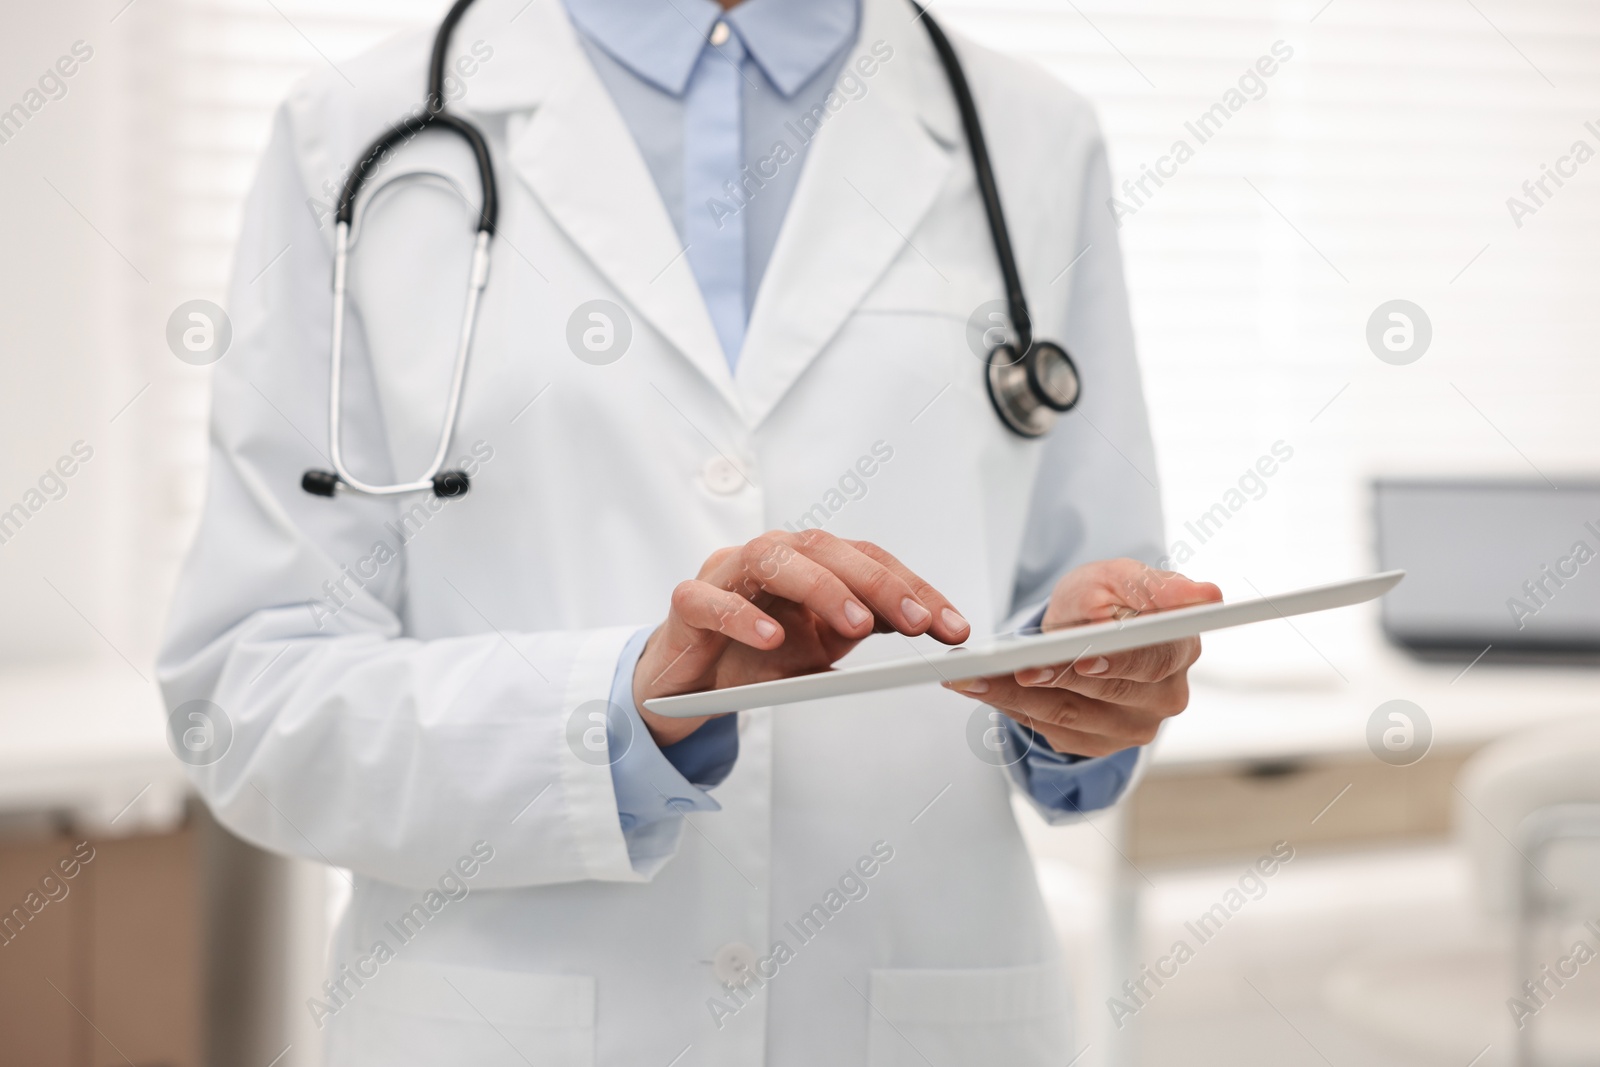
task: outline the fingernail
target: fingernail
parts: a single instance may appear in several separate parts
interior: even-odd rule
[[[990,683],[984,678],[973,678],[946,683],[949,687],[964,693],[975,694],[981,694],[987,692],[990,688]]]
[[[757,633],[763,640],[767,640],[773,637],[778,631],[778,627],[773,621],[762,619],[755,622],[754,627]]]
[[[1024,684],[1039,684],[1050,680],[1054,672],[1048,668],[1037,668],[1019,672],[1019,680]]]
[[[844,614],[851,627],[859,627],[870,620],[872,616],[863,606],[853,600],[847,600],[844,605]]]
[[[942,610],[941,618],[946,628],[952,631],[962,631],[970,628],[968,621],[953,609],[947,607]]]
[[[1091,676],[1101,674],[1109,668],[1109,661],[1104,657],[1096,657],[1091,660],[1080,661],[1074,666],[1078,674]]]
[[[905,597],[901,605],[902,611],[908,623],[914,626],[921,624],[930,617],[930,612],[913,598]]]

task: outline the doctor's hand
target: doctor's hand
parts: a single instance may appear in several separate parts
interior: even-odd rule
[[[873,632],[928,633],[946,644],[959,644],[969,636],[970,625],[939,592],[880,547],[869,542],[844,540],[818,530],[769,532],[745,544],[713,552],[696,577],[675,587],[668,617],[651,635],[634,671],[633,700],[658,746],[686,738],[708,720],[659,717],[643,707],[647,699],[812,673],[827,668]]]
[[[1183,711],[1188,701],[1187,671],[1202,651],[1198,636],[1159,645],[1098,656],[1092,650],[1073,662],[1019,671],[1014,674],[946,683],[947,687],[995,708],[1034,730],[1057,752],[1089,757],[1103,756],[1152,741],[1162,721]],[[1065,575],[1055,586],[1041,626],[1045,630],[1125,618],[1133,614],[1171,609],[1222,600],[1221,591],[1213,584],[1195,582],[1173,572],[1158,571],[1132,559],[1118,559],[1087,564]]]

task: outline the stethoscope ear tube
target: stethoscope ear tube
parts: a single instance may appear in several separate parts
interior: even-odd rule
[[[470,477],[464,470],[455,469],[438,472],[430,480],[431,490],[437,497],[450,498],[464,496],[470,489],[471,484]],[[301,487],[308,494],[332,498],[336,495],[342,480],[335,472],[321,470],[308,470],[302,475]],[[402,491],[415,491],[407,487]]]
[[[454,469],[442,471],[434,475],[431,480],[434,494],[442,498],[451,498],[465,495],[470,490],[470,478],[463,470]]]
[[[430,490],[440,497],[462,496],[470,489],[470,479],[463,471],[443,468],[460,409],[467,366],[481,297],[489,276],[491,231],[481,228],[477,234],[462,324],[453,367],[449,398],[435,452],[425,471],[414,481],[389,485],[368,484],[350,473],[342,457],[342,373],[350,225],[340,220],[335,229],[334,282],[329,392],[329,452],[333,471],[311,470],[302,475],[302,489],[314,495],[334,497],[339,487],[369,496],[389,496]]]
[[[338,476],[335,472],[314,469],[304,472],[301,483],[302,489],[309,494],[332,498],[336,495],[339,482]]]

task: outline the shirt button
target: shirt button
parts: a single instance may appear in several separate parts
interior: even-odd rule
[[[707,489],[718,495],[731,495],[740,491],[746,483],[746,477],[735,464],[724,456],[718,455],[705,462],[701,472],[701,479]]]
[[[710,36],[710,43],[715,46],[721,46],[728,40],[730,33],[730,29],[727,23],[719,20],[712,29]]]
[[[713,959],[713,971],[718,980],[735,984],[754,971],[758,959],[754,949],[742,942],[733,942],[724,945],[716,950]]]

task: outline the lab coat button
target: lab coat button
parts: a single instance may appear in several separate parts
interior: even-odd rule
[[[757,955],[754,949],[742,942],[731,942],[717,949],[713,959],[713,971],[719,981],[737,983],[746,975],[753,971],[757,962]]]
[[[716,455],[706,462],[701,471],[701,478],[707,489],[718,495],[732,495],[740,491],[746,483],[746,476],[734,462],[721,455]]]

